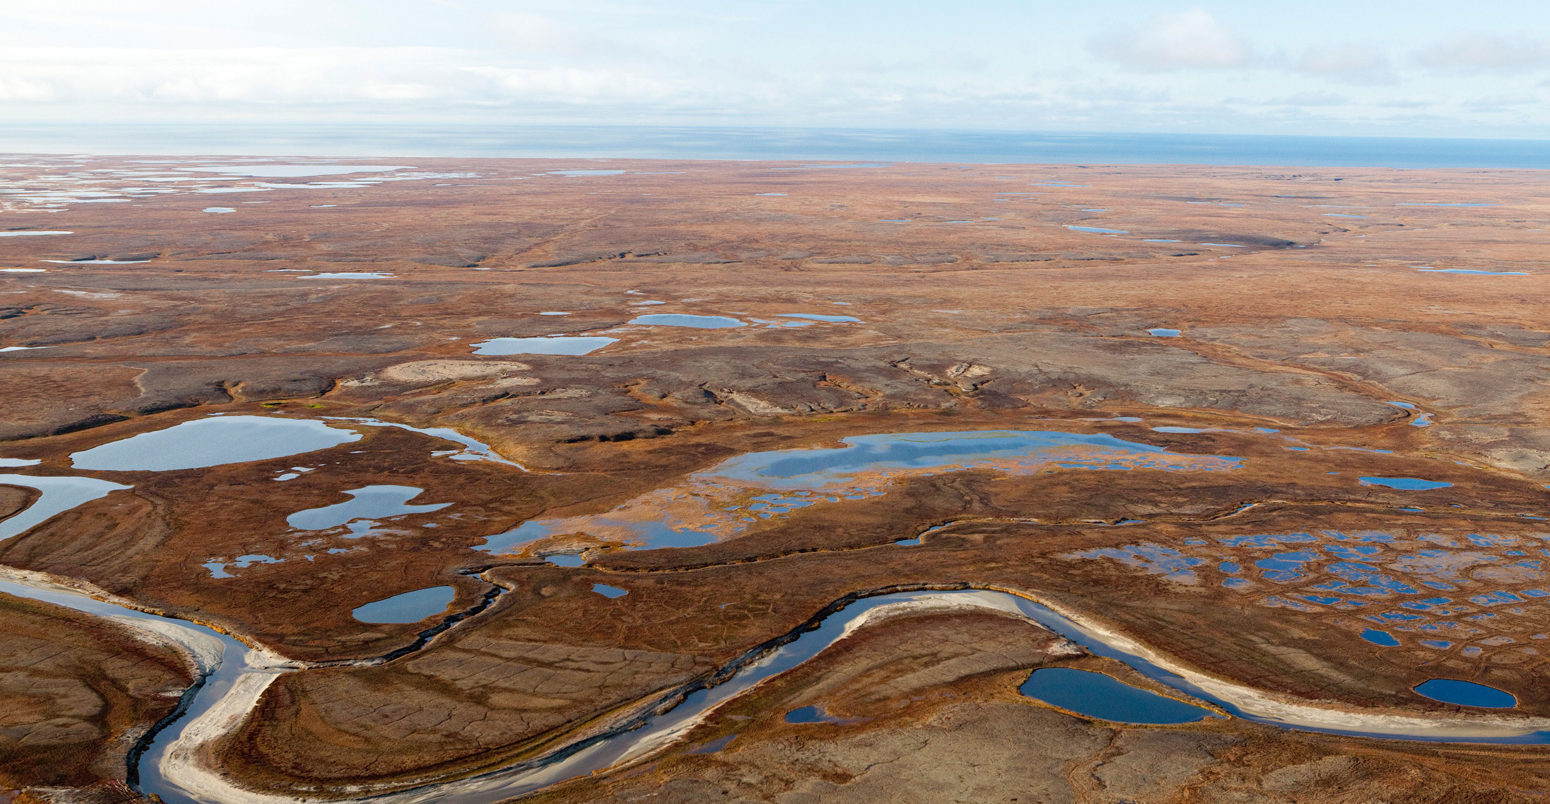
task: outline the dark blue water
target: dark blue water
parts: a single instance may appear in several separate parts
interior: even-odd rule
[[[0,128],[0,151],[53,153],[487,157],[841,160],[908,162],[1274,165],[1299,166],[1477,167],[1550,169],[1550,141],[1175,134],[793,129],[789,128],[580,126],[223,124],[219,125],[92,124],[8,124]]]
[[[1449,487],[1453,485],[1449,482],[1424,480],[1419,478],[1363,476],[1359,478],[1362,485],[1381,486],[1404,490],[1430,490]]]
[[[1135,724],[1174,724],[1195,722],[1212,715],[1208,710],[1126,684],[1104,674],[1069,668],[1041,668],[1033,672],[1019,689],[1023,694],[1072,712],[1108,721]]]
[[[1362,638],[1374,644],[1386,647],[1395,647],[1399,645],[1398,641],[1393,635],[1388,632],[1377,629],[1367,629],[1361,634]]]
[[[1432,679],[1414,687],[1417,693],[1433,700],[1465,706],[1488,708],[1511,708],[1517,706],[1517,699],[1507,692],[1491,687],[1467,681],[1447,679]]]

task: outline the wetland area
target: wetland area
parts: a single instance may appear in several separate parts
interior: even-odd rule
[[[14,155],[0,167],[0,801],[162,802],[841,801],[1532,801],[1550,785],[1550,268],[1550,207],[1539,171],[644,160],[159,158]]]

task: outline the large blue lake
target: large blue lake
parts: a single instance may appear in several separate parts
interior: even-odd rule
[[[0,129],[0,151],[54,153],[365,155],[416,157],[497,157],[827,160],[994,163],[1193,164],[1230,165],[1550,168],[1550,141],[1240,135],[801,129],[790,128],[578,126],[233,124],[216,126],[139,124],[60,125],[10,123]]]

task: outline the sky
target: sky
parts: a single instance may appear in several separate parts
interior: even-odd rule
[[[1526,138],[1550,139],[1550,2],[1320,0],[1203,3],[1105,0],[981,0],[973,3],[849,0],[650,0],[534,0],[528,3],[472,0],[0,0],[0,120],[19,123],[190,122],[693,125]]]

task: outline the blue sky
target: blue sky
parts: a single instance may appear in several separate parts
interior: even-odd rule
[[[873,2],[862,0],[489,2],[485,0],[133,0],[0,0],[0,119],[23,122],[270,120],[657,124],[1512,137],[1550,138],[1550,2],[1311,1],[1294,3],[1044,2]]]

